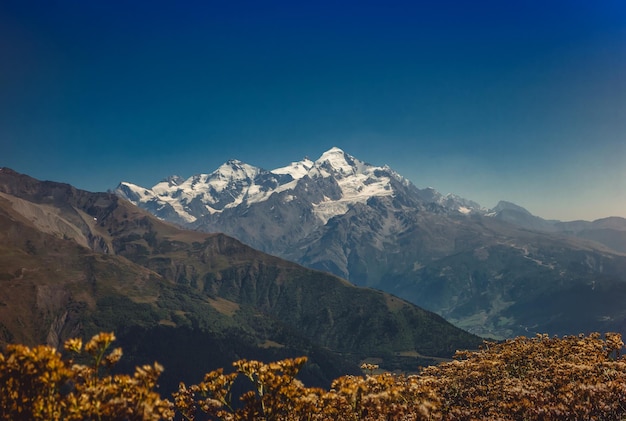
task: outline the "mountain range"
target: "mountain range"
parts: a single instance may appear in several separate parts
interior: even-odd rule
[[[370,287],[391,293],[439,314],[456,325],[479,335],[501,338],[530,333],[573,334],[590,330],[626,332],[626,219],[616,217],[595,221],[560,222],[536,217],[520,206],[502,201],[494,209],[485,209],[476,202],[451,194],[443,195],[432,188],[419,188],[389,167],[368,164],[335,147],[325,152],[315,161],[306,159],[269,171],[235,160],[228,161],[213,172],[189,177],[171,176],[149,189],[124,181],[115,189],[115,193],[160,218],[193,230],[226,233],[255,248],[300,264],[337,275],[356,285]]]
[[[166,367],[164,390],[175,390],[179,381],[198,382],[202,374],[242,358],[272,360],[301,355],[310,356],[303,374],[310,384],[325,384],[340,375],[360,372],[358,366],[364,359],[375,358],[383,368],[408,370],[450,356],[458,349],[476,348],[482,340],[450,324],[441,317],[394,296],[372,289],[356,287],[334,275],[311,269],[256,250],[229,236],[181,229],[156,217],[111,193],[90,193],[66,184],[35,179],[3,167],[0,174],[0,345],[12,342],[61,346],[66,339],[77,336],[87,337],[101,331],[115,331],[125,352],[124,362],[131,367],[156,360]]]

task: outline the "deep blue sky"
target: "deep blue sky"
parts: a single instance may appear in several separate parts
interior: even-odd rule
[[[270,170],[307,156],[314,159],[334,145],[372,164],[388,164],[420,187],[432,186],[443,193],[453,192],[492,208],[500,199],[516,202],[544,218],[591,219],[612,215],[626,216],[626,4],[623,0],[415,1],[270,1],[234,1],[3,0],[0,5],[0,164],[39,178],[66,182],[91,191],[103,191],[123,180],[150,187],[171,173],[184,176],[211,171],[232,157]]]

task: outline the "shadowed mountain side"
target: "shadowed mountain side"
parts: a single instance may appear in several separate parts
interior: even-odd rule
[[[429,362],[415,358],[402,360],[401,355],[448,357],[457,349],[477,347],[480,339],[452,326],[440,317],[380,291],[358,288],[332,275],[308,269],[257,251],[227,236],[181,230],[110,194],[85,192],[64,184],[38,181],[2,168],[0,175],[0,219],[1,232],[0,281],[3,285],[0,295],[0,338],[5,342],[37,343],[46,341],[56,346],[74,335],[88,335],[101,330],[116,330],[125,349],[137,351],[134,358],[161,359],[192,375],[191,362],[208,370],[214,359],[222,367],[225,359],[246,358],[272,358],[303,354],[314,356],[308,369],[317,384],[354,369],[364,357],[380,357],[389,368],[405,368]]]
[[[400,209],[394,206],[391,198],[371,198],[366,204],[356,204],[343,215],[334,217],[322,228],[286,252],[286,257],[310,267],[340,274],[356,284],[379,288],[439,314],[456,325],[482,336],[506,337],[547,332],[554,334],[576,334],[580,332],[617,330],[626,333],[626,314],[621,303],[626,297],[626,257],[594,242],[561,234],[522,229],[505,221],[480,215],[465,215],[430,212],[419,209]]]

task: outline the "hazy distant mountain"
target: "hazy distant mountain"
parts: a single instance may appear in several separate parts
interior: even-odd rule
[[[555,223],[555,227],[559,232],[595,241],[619,252],[626,253],[626,219],[619,217],[608,217],[589,222],[590,221],[583,221],[561,222]]]
[[[488,213],[489,216],[508,222],[527,229],[558,233],[594,241],[620,253],[626,253],[626,219],[618,217],[611,217],[595,220],[597,221],[577,221],[563,222],[556,220],[546,220],[533,215],[525,209],[512,203],[501,201],[495,208]]]
[[[482,335],[508,336],[530,332],[571,333],[588,330],[624,330],[626,287],[626,258],[623,254],[623,233],[618,222],[603,232],[598,225],[570,225],[538,218],[519,206],[502,201],[495,209],[485,209],[473,201],[452,195],[443,195],[431,188],[420,189],[387,166],[377,166],[365,163],[335,147],[314,161],[307,159],[270,171],[253,167],[238,161],[229,161],[211,174],[200,174],[176,183],[165,181],[149,189],[126,183],[118,185],[117,193],[158,216],[199,230],[227,233],[254,247],[308,266],[336,274],[354,283],[392,292],[442,315],[460,326]]]
[[[508,222],[521,227],[533,230],[550,231],[555,231],[554,223],[558,221],[549,221],[533,215],[529,211],[522,207],[513,203],[504,201],[500,201],[487,215],[503,221]]]
[[[134,364],[159,360],[174,379],[197,380],[205,371],[229,365],[236,358],[272,359],[309,354],[311,361],[304,373],[311,381],[319,383],[356,370],[361,358],[380,357],[387,368],[415,368],[429,361],[428,356],[450,357],[456,349],[477,347],[481,340],[453,326],[439,316],[382,292],[356,287],[332,275],[312,270],[257,251],[225,235],[186,231],[164,222],[115,195],[82,191],[65,184],[39,181],[4,168],[0,172],[0,343],[15,341],[30,344],[45,342],[57,346],[70,337],[111,329],[117,333],[125,349],[125,361]]]

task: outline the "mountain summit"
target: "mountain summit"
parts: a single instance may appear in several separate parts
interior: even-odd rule
[[[443,204],[449,209],[460,209],[464,212],[481,208],[478,204],[453,196],[443,196],[429,188],[421,192],[406,179],[387,166],[375,166],[359,160],[336,146],[323,153],[315,162],[307,158],[270,171],[249,165],[237,160],[229,160],[212,173],[195,175],[183,181],[179,176],[172,176],[150,188],[143,187],[127,182],[121,182],[115,190],[118,195],[150,211],[160,218],[184,224],[201,225],[204,217],[231,209],[267,201],[274,196],[282,195],[283,202],[298,198],[292,193],[298,193],[306,197],[313,209],[313,213],[323,224],[335,216],[345,213],[352,204],[365,202],[373,197],[395,196],[399,189],[412,189],[418,198],[424,198]],[[313,181],[316,185],[316,192],[308,191]]]

